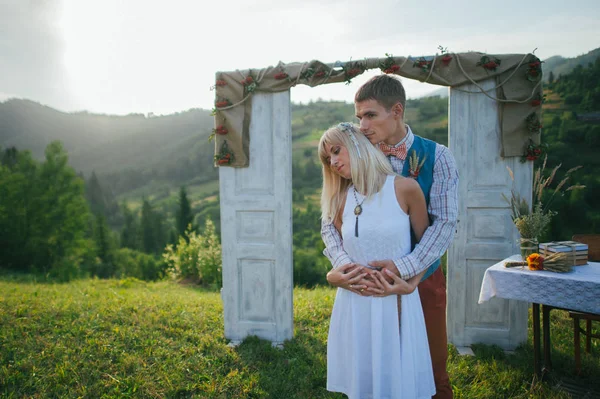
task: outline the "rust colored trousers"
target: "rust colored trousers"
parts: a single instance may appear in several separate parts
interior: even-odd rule
[[[432,398],[439,399],[453,398],[453,393],[450,384],[446,366],[448,355],[447,338],[446,315],[446,280],[441,266],[428,278],[419,284],[418,288],[423,309],[433,369],[437,394]]]

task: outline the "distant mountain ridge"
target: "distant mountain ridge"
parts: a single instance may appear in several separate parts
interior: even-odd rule
[[[586,66],[590,63],[593,63],[600,55],[600,47],[585,54],[572,58],[565,58],[561,56],[553,56],[545,60],[542,66],[544,74],[544,81],[547,82],[551,71],[556,79],[561,75],[565,75],[571,72],[578,65]]]

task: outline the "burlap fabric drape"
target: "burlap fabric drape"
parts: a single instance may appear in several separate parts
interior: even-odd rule
[[[542,88],[541,81],[542,77],[539,59],[531,54],[509,54],[495,55],[470,52],[457,54],[453,53],[430,57],[397,57],[375,58],[332,64],[325,64],[316,60],[305,63],[280,64],[257,70],[239,70],[231,72],[220,72],[216,73],[215,126],[215,165],[222,166],[247,167],[249,163],[249,132],[252,95],[257,92],[275,92],[284,91],[298,84],[304,84],[312,87],[323,84],[347,81],[369,69],[378,68],[408,78],[455,88],[467,83],[473,84],[491,78],[496,80],[495,89],[487,92],[477,89],[471,91],[473,95],[485,95],[498,101],[498,110],[501,122],[502,143],[501,156],[522,156],[530,138],[538,145],[540,138],[540,127]]]

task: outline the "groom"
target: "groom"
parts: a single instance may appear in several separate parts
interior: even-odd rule
[[[355,111],[360,123],[360,129],[373,145],[377,145],[388,157],[395,172],[404,176],[415,178],[425,194],[431,224],[411,253],[402,258],[374,261],[369,266],[389,268],[406,281],[427,269],[418,287],[424,314],[437,393],[434,398],[452,398],[453,394],[446,369],[448,355],[446,325],[446,280],[439,265],[441,257],[450,245],[456,228],[458,209],[457,200],[458,174],[453,156],[446,147],[413,134],[409,126],[404,123],[404,116],[406,96],[404,88],[399,79],[388,75],[381,75],[373,78],[360,87],[355,96]],[[369,295],[369,282],[359,276],[365,269],[356,267],[344,250],[342,239],[332,223],[323,222],[321,234],[326,247],[323,253],[331,262],[334,268],[328,274],[327,279],[334,286],[348,289],[361,295]]]

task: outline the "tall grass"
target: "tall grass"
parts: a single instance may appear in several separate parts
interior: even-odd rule
[[[294,289],[295,335],[280,351],[260,339],[249,338],[237,348],[229,348],[223,334],[222,305],[219,294],[169,282],[148,283],[135,280],[86,280],[63,284],[3,280],[0,284],[0,396],[7,398],[35,397],[46,398],[123,398],[343,398],[326,391],[326,339],[335,291],[329,288]],[[456,398],[566,398],[570,396],[555,389],[557,375],[562,374],[588,389],[600,390],[599,344],[595,341],[592,356],[583,355],[583,376],[573,376],[572,323],[563,312],[553,312],[552,319],[553,354],[555,371],[546,382],[532,382],[533,358],[531,340],[509,356],[497,347],[474,345],[475,357],[462,357],[451,347],[449,370]]]

